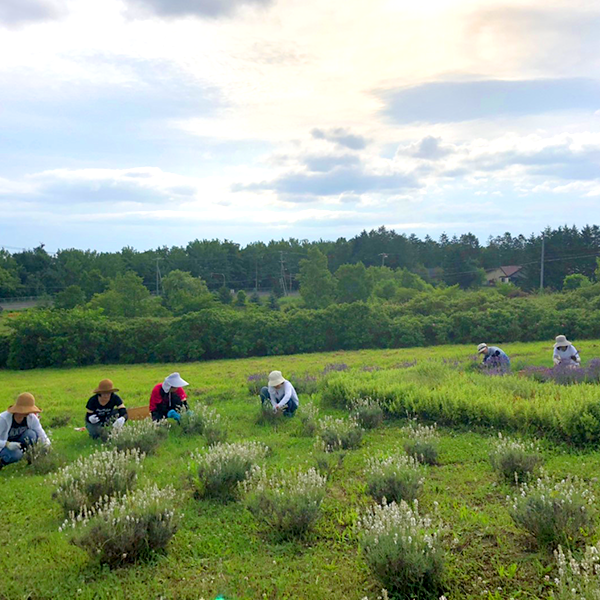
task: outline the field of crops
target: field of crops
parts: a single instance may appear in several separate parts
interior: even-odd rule
[[[256,518],[242,498],[228,502],[202,497],[191,455],[208,447],[204,435],[186,435],[175,426],[153,454],[139,466],[138,488],[152,483],[177,490],[172,506],[182,519],[166,553],[156,553],[150,560],[110,569],[70,542],[70,531],[59,531],[65,515],[53,495],[52,473],[41,475],[23,461],[0,471],[2,498],[0,538],[0,600],[65,598],[190,599],[322,599],[373,600],[382,594],[383,582],[367,561],[359,530],[360,519],[374,504],[364,474],[370,459],[403,450],[414,416],[425,424],[438,423],[439,451],[438,463],[424,468],[419,504],[422,514],[433,514],[445,527],[441,541],[445,553],[440,592],[450,599],[548,598],[555,589],[556,562],[551,548],[535,544],[535,539],[511,518],[511,500],[516,488],[493,472],[489,456],[499,432],[536,443],[550,478],[580,477],[588,492],[600,497],[598,439],[598,383],[583,383],[567,386],[552,382],[540,383],[521,371],[528,365],[551,365],[551,343],[510,344],[503,347],[513,358],[513,375],[483,375],[472,366],[473,347],[452,346],[399,350],[346,352],[170,365],[103,366],[60,370],[1,371],[6,406],[22,391],[32,392],[43,411],[42,423],[52,434],[54,454],[65,465],[102,447],[74,428],[82,426],[85,402],[100,379],[111,377],[128,407],[146,404],[152,386],[176,370],[188,381],[190,404],[201,402],[218,411],[227,429],[227,442],[257,441],[271,448],[263,463],[270,473],[318,468],[327,476],[326,491],[318,519],[308,532],[296,538],[278,538],[270,524]],[[382,425],[365,431],[359,447],[325,456],[302,426],[302,411],[310,400],[319,410],[319,417],[349,418],[347,404],[360,396],[380,401],[386,415]],[[258,422],[259,402],[249,389],[263,381],[262,375],[276,368],[298,384],[301,406],[295,418]],[[596,514],[572,547],[579,548],[596,542]],[[585,362],[600,355],[599,342],[576,344]]]

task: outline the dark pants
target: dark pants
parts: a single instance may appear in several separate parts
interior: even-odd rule
[[[261,389],[259,394],[263,408],[267,408],[272,409],[272,405],[269,394],[268,387],[264,386]],[[291,398],[283,408],[283,412],[284,416],[288,417],[292,417],[297,409],[299,405]]]
[[[23,447],[27,447],[37,442],[38,436],[36,432],[31,429],[27,429],[17,438],[8,441],[21,443],[22,448],[11,450],[5,447],[0,450],[0,462],[7,464],[17,462],[23,458],[24,452]]]

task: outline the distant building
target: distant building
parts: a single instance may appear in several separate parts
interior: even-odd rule
[[[487,285],[492,286],[501,283],[516,283],[519,278],[523,277],[522,266],[502,266],[498,268],[486,270],[486,281]]]

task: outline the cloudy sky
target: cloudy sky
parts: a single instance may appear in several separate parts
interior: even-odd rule
[[[19,248],[45,243],[50,250],[72,247],[115,250],[127,245],[141,249],[184,244],[196,238],[226,238],[243,243],[276,238],[333,239],[383,225],[420,236],[473,232],[484,241],[489,234],[537,232],[547,225],[600,223],[600,9],[597,0],[208,0],[0,0],[0,246]]]

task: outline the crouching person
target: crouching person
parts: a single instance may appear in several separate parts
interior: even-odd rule
[[[166,377],[162,383],[158,383],[153,389],[151,394],[149,408],[153,420],[158,421],[169,418],[179,422],[181,417],[181,412],[183,409],[188,410],[187,397],[183,389],[189,383],[182,379],[179,373],[175,372]]]
[[[88,401],[86,407],[85,425],[90,436],[94,439],[101,437],[103,428],[111,425],[115,428],[119,428],[123,426],[128,417],[126,408],[121,398],[116,394],[119,390],[113,386],[113,382],[109,379],[103,379],[99,384]]]
[[[269,374],[268,385],[262,388],[260,392],[260,397],[263,407],[271,407],[274,413],[282,412],[286,417],[292,417],[299,406],[298,396],[294,387],[289,381],[285,380],[280,371],[274,371]]]
[[[37,415],[42,411],[35,404],[34,396],[29,393],[23,393],[18,396],[16,403],[0,414],[0,468],[8,464],[20,461],[27,447],[36,443],[41,443],[45,445],[50,445],[50,441],[43,429]]]

